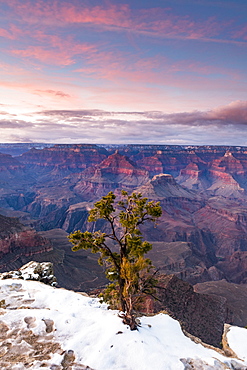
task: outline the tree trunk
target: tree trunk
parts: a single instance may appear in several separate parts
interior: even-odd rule
[[[122,318],[123,316],[123,323],[127,325],[129,325],[131,331],[136,330],[137,330],[138,326],[135,320],[135,318],[133,314],[131,314],[127,313],[121,316]]]
[[[127,310],[126,302],[123,294],[125,282],[125,280],[121,278],[119,280],[119,294],[121,309],[122,312],[126,312]]]

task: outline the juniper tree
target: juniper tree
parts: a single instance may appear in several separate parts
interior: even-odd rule
[[[72,250],[77,251],[81,249],[89,249],[93,253],[99,253],[100,256],[98,261],[100,265],[105,265],[105,270],[106,276],[111,282],[101,295],[104,301],[110,304],[111,307],[122,311],[121,317],[124,323],[130,325],[131,330],[137,329],[137,325],[135,321],[135,313],[140,303],[145,295],[155,295],[153,266],[150,259],[145,258],[145,254],[152,249],[151,243],[144,241],[139,226],[148,221],[155,222],[162,212],[159,202],[150,201],[146,198],[142,197],[142,193],[132,193],[130,196],[126,191],[122,191],[122,198],[117,201],[115,195],[111,192],[100,200],[94,204],[94,208],[90,210],[88,220],[90,222],[95,222],[100,219],[105,220],[108,224],[109,232],[96,231],[92,232],[87,231],[83,232],[79,231],[70,234],[69,238],[73,245]]]

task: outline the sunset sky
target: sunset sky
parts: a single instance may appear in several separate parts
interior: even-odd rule
[[[115,143],[247,145],[247,0],[135,0],[131,1],[117,0],[112,1],[78,0],[0,0],[0,142],[95,143]]]

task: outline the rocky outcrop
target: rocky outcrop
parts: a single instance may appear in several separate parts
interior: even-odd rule
[[[244,193],[244,189],[240,187],[240,186],[237,182],[232,176],[232,175],[226,172],[220,171],[216,169],[210,169],[208,172],[208,177],[212,183],[212,185],[211,186],[207,188],[207,191],[217,196],[221,196],[235,198],[243,197]]]
[[[84,171],[82,179],[78,182],[74,188],[75,192],[83,196],[85,200],[90,200],[97,197],[97,198],[108,193],[109,191],[113,191],[118,188],[134,189],[149,180],[148,172],[144,169],[138,168],[136,164],[126,157],[116,152],[104,160],[97,166],[89,168]]]
[[[202,191],[203,190],[207,189],[211,184],[210,180],[208,178],[205,165],[201,166],[198,165],[200,164],[194,163],[189,163],[185,168],[181,170],[179,175],[180,176],[176,177],[176,181],[181,185],[189,189],[198,190]]]
[[[78,230],[85,229],[85,225],[89,214],[89,210],[93,208],[93,203],[86,202],[82,202],[82,203],[75,204],[69,207],[65,214],[65,218],[63,223],[61,227],[68,232],[73,232],[74,230]]]
[[[33,169],[40,174],[50,173],[54,176],[62,177],[60,176],[74,172],[79,172],[90,166],[100,163],[108,154],[106,150],[95,145],[77,144],[79,145],[61,145],[57,144],[50,148],[38,149],[33,148],[19,157],[19,161],[28,167]]]
[[[202,294],[206,294],[213,295],[218,297],[220,296],[226,299],[227,312],[226,323],[239,326],[245,327],[247,322],[246,318],[247,316],[247,284],[238,284],[227,282],[225,279],[217,281],[209,281],[201,283],[194,285],[195,292]]]
[[[181,361],[182,362],[184,366],[184,370],[196,370],[194,369],[203,370],[225,370],[229,369],[234,370],[246,370],[246,366],[240,362],[235,360],[229,360],[228,366],[225,362],[223,362],[217,359],[215,359],[213,365],[212,365],[207,362],[200,359],[192,358],[182,358]]]
[[[50,251],[52,250],[52,246],[46,239],[42,237],[34,230],[26,230],[21,232],[10,235],[4,239],[0,239],[0,248],[1,258],[0,267],[0,271],[5,271],[14,267],[19,258],[25,261],[25,258],[29,258],[34,255]]]
[[[166,174],[160,174],[155,176],[143,186],[139,187],[137,191],[142,193],[143,196],[149,198],[147,199],[152,199],[161,200],[165,198],[183,198],[192,199],[196,198],[196,195],[188,190],[177,184],[175,180],[172,175]]]
[[[11,156],[11,155],[0,153],[0,174],[3,172],[7,173],[11,173],[11,171],[15,171],[22,170],[25,166],[22,164],[16,159]]]
[[[191,163],[181,170],[179,175],[176,179],[178,183],[190,189],[203,191],[207,191],[210,195],[237,198],[242,197],[245,191],[234,177],[238,178],[240,181],[244,174],[243,167],[240,161],[233,159],[233,156],[227,152],[224,157],[215,159],[211,162],[205,163],[203,164]],[[234,164],[236,165],[235,170],[234,169]]]
[[[239,202],[219,199],[214,199],[208,202],[206,206],[198,210],[194,214],[194,221],[198,228],[202,230],[210,230],[211,234],[213,237],[213,243],[216,256],[224,258],[231,255],[236,251],[247,251],[246,216],[246,212],[244,209],[245,200],[239,200]],[[238,203],[242,201],[242,206]]]
[[[139,167],[143,168],[149,172],[150,176],[154,176],[157,174],[163,173],[163,167],[162,163],[157,156],[152,156],[148,157],[144,157],[136,162]]]
[[[205,281],[222,279],[225,275],[221,270],[211,264],[209,262],[210,257],[209,252],[205,251],[204,255],[200,255],[193,250],[194,246],[191,242],[180,241],[172,242],[166,242],[152,242],[152,250],[148,254],[148,256],[152,261],[155,267],[158,268],[159,272],[165,274],[174,274],[179,278],[192,284]]]
[[[231,174],[244,174],[244,167],[240,160],[234,157],[230,150],[227,150],[223,157],[217,160],[214,160],[212,163],[212,167],[214,166],[223,168],[224,170],[225,171]]]
[[[204,342],[212,345],[216,347],[220,347],[222,336],[224,329],[224,325],[227,315],[226,302],[226,298],[195,293],[192,286],[190,284],[179,279],[174,275],[164,275],[159,278],[158,287],[158,301],[154,301],[154,312],[158,312],[161,310],[165,310],[174,318],[180,321],[182,328],[191,334],[199,338]]]
[[[88,292],[93,289],[104,286],[108,281],[105,276],[102,266],[99,266],[98,262],[98,254],[93,254],[89,251],[83,250],[74,253],[71,249],[72,245],[68,239],[68,235],[63,229],[54,229],[52,230],[40,232],[41,236],[49,240],[53,247],[52,251],[35,255],[35,260],[39,262],[49,261],[52,262],[58,286],[71,290]]]
[[[34,261],[30,261],[30,262],[25,265],[24,265],[18,270],[1,273],[0,274],[0,279],[4,280],[5,279],[15,279],[30,280],[39,281],[48,285],[55,286],[56,284],[56,278],[54,275],[53,267],[52,263],[48,262],[39,263]]]
[[[246,284],[247,282],[247,251],[243,252],[242,251],[239,251],[235,252],[231,255],[224,258],[224,260],[218,262],[216,266],[219,270],[223,272],[224,276],[227,276],[229,280],[230,281],[234,283],[238,283]]]

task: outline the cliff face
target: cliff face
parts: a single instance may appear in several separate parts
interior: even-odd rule
[[[25,166],[19,162],[19,161],[7,154],[4,154],[0,153],[0,195],[16,187],[16,179],[21,180],[23,181],[25,177],[25,171],[24,173]]]
[[[51,172],[53,176],[59,176],[71,173],[72,172],[79,172],[90,166],[100,163],[108,154],[106,150],[95,145],[56,145],[50,148],[38,149],[33,148],[19,157],[19,161],[24,164],[28,168],[35,169],[36,172],[44,174],[49,172]]]
[[[227,316],[226,299],[222,297],[211,296],[207,294],[202,295],[195,292],[190,284],[184,282],[173,275],[164,275],[159,277],[159,284],[158,295],[159,301],[154,301],[154,312],[158,312],[162,309],[167,311],[171,316],[180,321],[182,328],[191,334],[199,338],[204,342],[212,345],[216,347],[220,347],[224,326]]]
[[[143,196],[156,200],[161,200],[165,198],[179,198],[194,199],[196,198],[196,194],[179,185],[175,180],[172,175],[166,174],[160,174],[153,177],[152,179],[142,186],[138,188],[138,192],[141,192]]]
[[[135,163],[126,157],[116,152],[104,160],[97,166],[91,167],[84,171],[82,178],[76,185],[74,189],[76,193],[82,195],[86,199],[91,199],[105,195],[108,191],[113,191],[118,188],[126,188],[131,190],[144,183],[149,179],[148,171],[138,168]]]
[[[52,250],[52,246],[50,242],[46,239],[42,237],[34,230],[30,230],[25,227],[16,219],[0,215],[0,271],[4,271],[12,269],[18,259],[22,259],[25,261],[25,257],[30,257],[37,254],[46,252]]]
[[[217,281],[210,281],[196,284],[194,287],[195,292],[203,294],[208,294],[213,295],[218,297],[220,296],[226,298],[227,313],[226,323],[241,326],[246,326],[247,308],[247,284],[239,284],[227,282],[225,279]]]
[[[204,191],[206,190],[210,195],[237,198],[241,198],[245,192],[245,188],[241,186],[244,185],[245,172],[244,167],[240,160],[236,159],[231,152],[227,151],[224,156],[213,160],[203,165],[201,164],[191,163],[181,170],[177,180],[181,184],[192,189]]]

